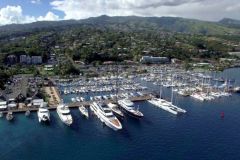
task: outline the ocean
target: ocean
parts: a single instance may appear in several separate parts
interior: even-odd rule
[[[180,116],[176,116],[153,106],[147,102],[139,102],[134,104],[144,113],[144,118],[139,120],[126,116],[121,121],[123,126],[122,130],[116,132],[101,123],[94,115],[90,115],[90,119],[85,119],[80,113],[78,109],[71,109],[74,121],[72,126],[68,127],[61,122],[55,111],[51,111],[51,120],[50,124],[39,124],[36,113],[31,113],[31,117],[25,117],[24,114],[15,114],[15,121],[9,122],[4,118],[0,118],[0,160],[90,160],[94,159],[105,160],[199,160],[240,160],[240,94],[234,94],[230,97],[221,98],[208,102],[200,102],[190,97],[186,98],[178,96],[176,101],[177,105],[187,110],[186,114]],[[240,85],[240,68],[234,68],[223,71],[222,76],[228,77],[236,79],[236,83]],[[224,118],[220,117],[222,112],[224,112]],[[164,96],[169,98],[167,91]]]

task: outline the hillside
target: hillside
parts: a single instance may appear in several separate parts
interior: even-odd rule
[[[0,27],[0,36],[7,36],[11,34],[20,34],[21,32],[26,33],[47,30],[47,31],[52,30],[66,29],[66,28],[86,26],[90,27],[105,28],[113,29],[123,31],[151,30],[161,30],[171,32],[176,32],[193,34],[212,35],[238,34],[239,34],[240,30],[233,28],[226,24],[229,24],[229,21],[214,22],[210,22],[197,20],[189,19],[174,17],[137,17],[135,16],[117,17],[104,16],[90,18],[82,20],[76,20],[54,21],[48,22],[46,21],[36,22],[28,24],[15,24],[3,26]],[[239,23],[233,23],[237,25]]]
[[[220,21],[218,22],[221,24],[228,27],[236,28],[240,29],[240,20],[236,20],[228,18],[225,18]]]

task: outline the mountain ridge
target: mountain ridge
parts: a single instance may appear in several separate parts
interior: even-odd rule
[[[27,32],[30,30],[55,29],[67,27],[79,27],[83,26],[104,27],[108,27],[113,29],[134,30],[143,30],[147,29],[160,30],[166,30],[170,32],[177,32],[193,34],[213,35],[236,34],[240,33],[238,26],[240,27],[240,21],[227,18],[223,19],[218,22],[205,21],[194,19],[190,19],[179,17],[150,17],[128,16],[115,16],[113,17],[104,15],[97,17],[91,17],[86,19],[76,20],[49,21],[39,21],[31,23],[25,24],[12,24],[8,25],[0,26],[0,32],[8,32],[12,33],[21,32]]]

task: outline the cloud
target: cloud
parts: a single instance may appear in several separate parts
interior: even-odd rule
[[[0,8],[0,25],[2,25],[14,23],[27,23],[35,21],[35,18],[32,16],[25,16],[22,14],[22,10],[21,6],[7,6],[4,8]]]
[[[219,20],[225,17],[236,18],[240,17],[239,7],[235,7],[239,4],[239,0],[220,0],[222,1],[216,0],[94,0],[96,1],[88,0],[54,0],[49,4],[56,10],[61,11],[65,14],[64,19],[81,19],[90,17],[94,17],[102,15],[117,16],[125,16],[129,15],[146,16],[175,16],[189,18],[195,18],[205,20]],[[225,12],[228,11],[228,13]]]
[[[39,21],[55,21],[59,20],[59,16],[54,14],[55,13],[49,12],[44,16],[41,16],[36,19]]]
[[[12,24],[18,24],[29,23],[37,21],[55,21],[60,20],[59,16],[51,12],[46,12],[48,13],[44,16],[42,16],[36,17],[27,15],[23,15],[22,7],[20,6],[7,6],[3,8],[0,8],[0,27],[1,25]]]
[[[31,0],[31,3],[34,4],[41,4],[41,0]]]

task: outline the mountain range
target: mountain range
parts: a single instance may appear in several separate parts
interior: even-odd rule
[[[228,34],[240,35],[240,20],[236,20],[227,18],[225,18],[217,22],[201,21],[202,20],[189,19],[177,17],[147,17],[127,16],[123,17],[121,16],[115,17],[111,17],[104,15],[103,16],[95,17],[90,18],[81,20],[74,20],[52,21],[42,21],[26,24],[14,24],[2,26],[0,28],[0,36],[14,33],[23,32],[30,32],[46,30],[52,30],[65,29],[71,27],[78,27],[85,26],[99,28],[108,28],[117,30],[122,31],[131,31],[154,30],[161,30],[171,32],[177,32],[191,34],[214,35],[224,35]]]

